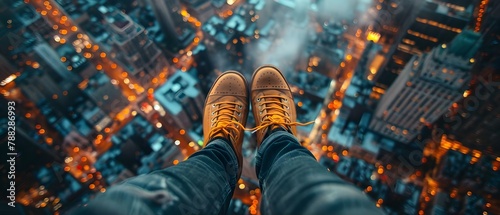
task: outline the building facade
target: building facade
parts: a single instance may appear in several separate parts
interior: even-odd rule
[[[470,71],[474,62],[473,58],[480,45],[480,34],[466,30],[455,38],[450,44],[444,44],[435,48],[429,53],[414,56],[406,66],[393,84],[382,98],[375,112],[375,115],[370,124],[371,129],[400,142],[407,143],[414,139],[419,133],[424,126],[432,124],[447,111],[452,104],[462,98],[465,89],[471,77]]]
[[[148,37],[143,27],[134,22],[130,17],[123,13],[118,11],[113,11],[105,15],[105,19],[107,22],[110,30],[114,34],[111,38],[113,45],[111,56],[118,60],[127,71],[132,81],[139,84],[144,88],[152,86],[151,80],[160,74],[163,70],[167,70],[168,65],[168,61],[160,50]]]

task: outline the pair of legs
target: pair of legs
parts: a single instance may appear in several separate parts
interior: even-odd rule
[[[208,96],[205,106],[204,127],[206,147],[192,155],[189,159],[172,167],[130,179],[119,185],[113,187],[95,199],[86,207],[79,209],[77,213],[84,214],[225,214],[241,172],[241,144],[248,111],[248,100],[251,100],[254,115],[256,119],[258,148],[256,169],[262,191],[261,214],[383,214],[380,210],[360,191],[333,174],[319,164],[311,153],[299,144],[295,136],[295,108],[288,85],[279,71],[272,67],[262,67],[254,74],[249,95],[244,78],[239,74],[232,72],[224,73],[214,84]]]

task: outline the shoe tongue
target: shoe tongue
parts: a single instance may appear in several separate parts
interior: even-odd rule
[[[232,107],[234,109],[235,104],[220,104],[220,109],[217,111],[219,112],[218,115],[219,115],[218,120],[218,124],[223,123],[222,125],[226,125],[233,120],[233,118],[229,116],[234,116],[235,113],[234,110],[231,110]]]
[[[281,104],[282,102],[279,96],[283,94],[280,91],[276,90],[268,90],[270,91],[265,94],[267,96],[276,96],[274,97],[265,99],[266,102],[270,102],[272,101],[277,103],[274,103],[266,104],[268,113],[270,114],[270,117],[278,118],[282,118],[281,116],[285,114],[287,112],[283,109],[286,108]]]

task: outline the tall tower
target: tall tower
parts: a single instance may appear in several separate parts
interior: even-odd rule
[[[416,137],[424,126],[434,123],[437,119],[445,113],[451,105],[462,97],[464,91],[464,87],[468,84],[471,76],[470,72],[474,60],[473,58],[480,45],[481,38],[480,34],[467,30],[465,30],[448,45],[444,44],[435,48],[429,53],[414,56],[405,67],[394,83],[382,98],[375,112],[375,115],[370,124],[371,129],[399,142],[408,143]]]
[[[113,45],[112,56],[118,60],[128,72],[130,78],[131,78],[145,88],[151,86],[151,80],[155,77],[159,75],[162,71],[167,69],[168,64],[167,60],[163,55],[159,48],[149,39],[143,27],[134,22],[130,17],[123,13],[118,11],[113,11],[105,15],[105,18],[111,31],[113,32],[112,37]]]
[[[41,43],[33,47],[33,51],[30,58],[33,62],[31,67],[26,67],[24,72],[16,80],[16,84],[19,86],[26,97],[36,104],[40,102],[47,101],[62,109],[64,109],[70,105],[79,94],[78,83],[82,80],[78,75],[67,70],[66,66],[60,61],[60,57],[56,51],[47,43]]]
[[[183,18],[180,13],[181,7],[179,0],[150,0],[151,6],[158,21],[161,29],[163,31],[165,38],[165,42],[168,42],[170,46],[180,46],[176,48],[181,48],[189,44],[193,40],[190,37],[190,31],[189,27],[183,20]]]
[[[182,21],[182,17],[178,14],[180,10],[180,4],[179,0],[151,0],[151,6],[153,9],[161,28],[167,36],[173,36],[174,38],[178,36],[178,32],[179,32],[176,28],[175,22]]]
[[[447,43],[451,41],[466,27],[472,17],[473,11],[472,0],[462,0],[458,1],[442,0],[429,0],[425,1],[408,1],[399,6],[401,8],[395,10],[395,19],[406,20],[405,22],[396,21],[394,26],[388,26],[389,31],[382,31],[384,37],[391,31],[400,33],[393,38],[395,42],[389,53],[390,57],[388,59],[387,65],[384,70],[378,73],[375,79],[378,86],[386,89],[392,84],[406,64],[411,60],[413,55],[417,55],[429,51],[440,44]],[[390,0],[383,4],[391,5]],[[407,11],[406,8],[413,8],[412,11]],[[406,17],[398,17],[402,15]]]
[[[201,91],[198,81],[193,77],[190,74],[178,71],[178,72],[171,76],[167,82],[156,90],[154,94],[155,99],[159,102],[171,117],[166,117],[170,124],[175,124],[181,128],[187,130],[192,128],[194,123],[201,121],[203,111],[204,97]]]

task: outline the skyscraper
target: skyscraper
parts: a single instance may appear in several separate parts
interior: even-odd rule
[[[500,27],[497,23],[500,21],[500,2],[491,0],[484,11],[484,7],[477,10],[483,9],[484,13],[478,13],[476,17],[484,19],[476,19],[475,30],[481,32],[483,36],[483,43],[479,51],[481,58],[475,60],[474,73],[475,75],[468,90],[464,94],[464,99],[454,104],[450,112],[443,117],[443,129],[447,135],[447,138],[459,142],[464,146],[473,149],[479,150],[485,154],[493,154],[500,157],[500,145],[498,144],[500,125],[500,84],[500,57],[500,45],[499,41]],[[478,4],[482,5],[487,1],[482,1]]]
[[[189,13],[190,14],[198,19],[202,23],[206,22],[209,18],[215,14],[215,10],[213,6],[211,1],[207,0],[183,0],[183,4],[186,5],[187,8],[186,8]]]
[[[85,88],[84,91],[97,105],[101,109],[108,115],[113,116],[127,106],[128,102],[118,87],[112,84],[110,78],[106,74],[102,73],[97,73],[89,79]]]
[[[177,48],[183,48],[189,44],[194,36],[188,27],[188,26],[183,20],[183,18],[180,13],[181,7],[179,0],[150,0],[151,6],[163,32],[165,37],[165,41],[169,43],[172,46],[176,46],[181,45]]]
[[[113,43],[113,49],[111,55],[118,60],[127,71],[131,79],[145,88],[151,86],[151,80],[162,72],[162,71],[167,69],[168,64],[167,60],[160,50],[148,37],[143,27],[134,22],[130,17],[123,13],[118,11],[113,11],[105,14],[105,19],[107,22],[111,32],[113,33],[111,39]]]
[[[415,5],[401,5],[403,15],[405,12],[404,7],[410,6],[414,8],[407,16],[410,18],[403,17],[402,19],[408,21],[403,23],[397,22],[403,25],[398,29],[393,29],[400,33],[396,36],[394,45],[389,53],[391,56],[388,60],[385,70],[380,72],[375,79],[378,85],[386,89],[391,85],[408,61],[409,62],[413,55],[429,51],[434,47],[440,44],[449,42],[467,26],[473,14],[472,0],[451,1],[447,0],[429,0],[427,1],[415,1]]]
[[[12,77],[6,80],[10,80],[15,76],[10,76],[17,72],[22,72],[22,67],[18,68],[15,66],[24,65],[26,62],[28,53],[31,52],[36,43],[43,38],[49,41],[53,31],[52,27],[43,16],[34,9],[31,5],[27,4],[20,0],[6,0],[0,2],[0,40],[2,43],[0,46],[0,69],[0,80],[5,80],[8,76]]]
[[[162,86],[157,89],[154,94],[155,99],[159,102],[170,116],[167,120],[170,120],[181,128],[186,130],[192,128],[193,123],[200,122],[203,113],[204,97],[201,91],[198,81],[193,77],[186,73],[178,71]]]
[[[461,98],[471,76],[470,71],[474,62],[473,58],[479,47],[481,39],[480,34],[467,30],[465,30],[449,44],[444,44],[435,48],[429,53],[422,54],[414,56],[405,67],[394,83],[382,98],[375,112],[375,115],[370,124],[371,129],[395,140],[399,142],[407,143],[414,139],[425,125],[429,125],[435,122],[439,117],[443,115],[452,104]]]
[[[33,52],[31,58],[33,62],[31,67],[27,67],[18,79],[16,79],[16,83],[20,86],[23,92],[29,99],[35,103],[41,102],[43,100],[54,101],[54,104],[59,105],[63,109],[69,105],[80,91],[77,87],[77,85],[81,79],[78,75],[68,70],[66,66],[60,61],[60,57],[54,49],[46,43],[42,43],[33,47]]]

